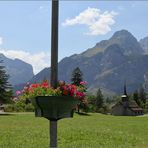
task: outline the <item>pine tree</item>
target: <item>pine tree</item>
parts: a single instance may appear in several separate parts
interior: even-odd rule
[[[96,97],[96,111],[98,112],[100,108],[102,108],[104,105],[104,99],[103,95],[101,91],[101,89],[98,89]]]
[[[141,102],[142,106],[141,107],[145,108],[146,100],[146,95],[143,87],[142,86],[139,90],[139,98]]]
[[[138,90],[135,90],[133,94],[133,98],[139,106],[141,106],[141,102],[139,98],[139,95]]]
[[[77,85],[75,86],[79,86],[81,81],[83,80],[82,75],[83,77],[83,73],[81,71],[79,67],[77,67],[73,70],[71,80],[72,84]],[[82,108],[85,106],[81,101],[78,105],[77,103],[77,112],[80,113],[80,109],[84,109]]]
[[[0,103],[5,103],[9,101],[11,96],[12,96],[12,92],[10,84],[8,82],[9,77],[6,73],[5,69],[4,68],[6,67],[2,66],[2,61],[0,61]]]
[[[74,69],[72,73],[72,79],[71,77],[72,84],[79,86],[81,81],[83,81],[83,77],[82,79],[83,74],[79,68],[80,67],[78,67]]]

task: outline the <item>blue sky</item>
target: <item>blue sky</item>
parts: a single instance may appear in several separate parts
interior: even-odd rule
[[[65,57],[76,53],[80,53],[91,47],[95,46],[96,43],[102,40],[110,38],[114,32],[122,29],[126,29],[130,31],[138,40],[148,35],[148,16],[147,18],[148,10],[148,1],[60,1],[59,24],[59,60]],[[0,1],[0,53],[4,53],[7,57],[12,58],[19,58],[33,65],[34,71],[36,73],[43,69],[45,67],[50,67],[50,62],[51,20],[51,1]]]

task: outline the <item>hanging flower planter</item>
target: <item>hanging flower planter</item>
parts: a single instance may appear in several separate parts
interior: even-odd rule
[[[68,118],[73,117],[74,110],[79,101],[76,98],[68,96],[39,96],[32,99],[32,102],[35,108],[35,116],[38,117],[44,117],[48,119],[49,120],[55,121],[64,118]]]
[[[71,84],[65,84],[65,82],[63,81],[59,81],[58,86],[56,89],[52,88],[48,82],[49,81],[45,81],[41,83],[31,84],[27,84],[22,91],[17,91],[17,94],[22,96],[20,97],[25,99],[30,97],[31,101],[35,108],[35,116],[38,117],[44,117],[48,119],[49,120],[53,120],[53,121],[65,118],[73,117],[73,113],[76,106],[78,104],[81,102],[85,102],[85,86],[83,86],[87,83],[82,83],[78,86]]]

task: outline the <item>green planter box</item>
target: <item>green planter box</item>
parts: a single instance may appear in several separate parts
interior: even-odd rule
[[[38,117],[44,117],[48,119],[49,120],[55,121],[64,118],[68,118],[73,117],[74,109],[78,101],[77,99],[69,96],[39,96],[33,99],[32,98],[32,102],[35,108],[35,116]]]

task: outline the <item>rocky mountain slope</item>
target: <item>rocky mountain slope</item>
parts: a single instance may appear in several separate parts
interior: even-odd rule
[[[98,43],[93,47],[80,54],[76,54],[65,58],[59,62],[59,79],[61,80],[70,81],[72,70],[78,66],[84,74],[84,78],[88,83],[88,89],[92,91],[96,90],[100,88],[105,92],[111,94],[118,93],[122,93],[124,81],[128,82],[127,83],[127,88],[129,92],[133,91],[138,88],[142,85],[147,89],[148,73],[148,55],[144,53],[148,45],[143,46],[143,41],[138,42],[136,38],[132,34],[126,30],[122,30],[114,33],[112,37],[108,40],[104,40]],[[50,68],[46,68],[31,79],[31,82],[36,82],[41,81],[44,79],[50,79]]]
[[[144,38],[139,41],[141,46],[146,54],[148,54],[148,37],[146,37]]]
[[[9,79],[10,84],[14,85],[12,86],[17,85],[22,83],[26,83],[29,80],[34,76],[33,71],[33,69],[31,65],[24,62],[18,59],[14,59],[14,60],[8,58],[2,54],[0,54],[0,60],[4,61],[3,62],[2,64],[5,66],[7,74],[9,74],[10,78]]]

